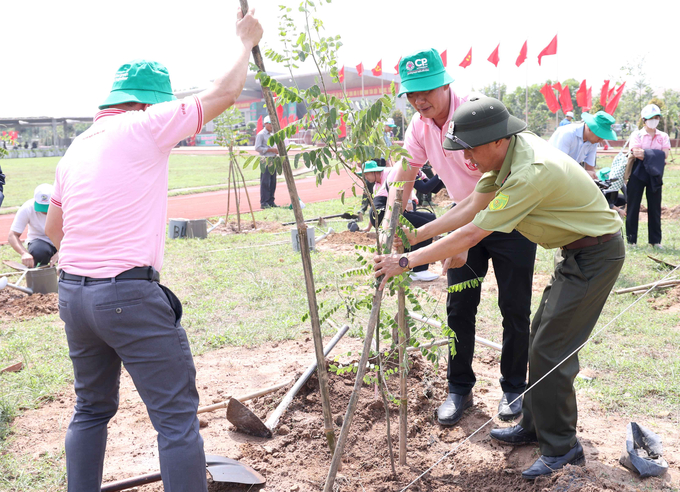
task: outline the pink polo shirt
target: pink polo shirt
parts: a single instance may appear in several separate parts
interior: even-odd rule
[[[201,104],[196,95],[185,99],[153,105],[145,111],[124,111],[117,109],[105,109],[96,114],[92,127],[76,138],[57,166],[51,205],[62,208],[64,237],[60,249],[60,267],[70,274],[101,278],[113,277],[133,267],[152,266],[160,271],[162,267],[166,226],[168,178],[168,161],[171,150],[179,141],[200,131],[203,124],[203,112]]]
[[[641,148],[647,150],[667,150],[671,148],[670,141],[668,134],[657,129],[652,136],[643,128],[632,134],[630,141],[630,148]]]
[[[376,185],[377,184],[381,185],[375,196],[379,196],[388,197],[389,193],[388,187],[395,181],[396,173],[402,167],[397,166],[395,167],[390,167],[384,170],[381,174],[381,178],[380,182],[376,181]],[[411,196],[411,200],[417,201],[415,189],[412,189]]]
[[[448,124],[456,108],[466,101],[467,97],[458,97],[453,90],[449,89],[451,96],[451,102],[446,124],[443,129],[438,128],[433,119],[421,117],[418,112],[414,115],[407,129],[404,143],[404,147],[412,157],[410,164],[415,167],[421,168],[428,160],[435,172],[443,182],[449,195],[454,201],[459,202],[471,194],[482,175],[475,165],[463,157],[463,151],[449,151],[442,148]]]

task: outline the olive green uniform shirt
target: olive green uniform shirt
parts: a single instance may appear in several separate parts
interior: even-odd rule
[[[588,174],[571,158],[531,132],[523,132],[512,137],[505,159],[500,170],[487,172],[480,179],[475,189],[479,193],[497,192],[495,197],[485,209],[479,212],[472,222],[483,230],[510,233],[514,228],[530,240],[548,249],[564,246],[586,236],[596,237],[617,232],[623,225],[617,213],[610,208],[603,194]]]

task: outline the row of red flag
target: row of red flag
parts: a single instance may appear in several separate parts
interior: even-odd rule
[[[538,54],[538,64],[541,65],[541,61],[543,56],[553,55],[557,54],[557,34],[551,42]],[[517,67],[521,66],[527,58],[527,49],[528,41],[525,41],[515,62]],[[499,52],[500,42],[487,59],[487,60],[497,67],[500,60]],[[472,48],[470,48],[467,54],[459,66],[466,69],[472,62]],[[381,59],[375,67],[371,69],[371,73],[375,76],[380,76],[383,72]],[[363,76],[364,71],[363,62],[355,67],[359,76]],[[447,65],[447,50],[443,50],[441,56],[445,68]],[[339,83],[344,82],[344,65],[339,72]],[[395,67],[395,74],[399,75],[399,61]]]
[[[570,89],[568,85],[563,86],[558,82],[552,85],[547,83],[542,87],[540,91],[543,95],[549,110],[555,114],[562,107],[563,112],[573,111],[573,107]],[[600,103],[606,113],[613,115],[620,101],[625,84],[625,81],[617,88],[615,83],[610,89],[610,80],[605,80],[601,90],[600,99]],[[592,87],[587,87],[585,78],[581,83],[576,94],[576,100],[577,104],[584,112],[589,111],[592,107]],[[558,95],[554,95],[556,90]]]
[[[4,137],[8,138],[11,142],[16,141],[18,138],[18,131],[12,131],[6,132],[8,131],[2,131],[1,135]]]

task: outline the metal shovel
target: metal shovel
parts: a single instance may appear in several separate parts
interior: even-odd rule
[[[266,423],[262,422],[253,412],[236,399],[230,399],[227,409],[227,419],[240,431],[258,437],[272,438],[272,432],[277,426],[281,416],[290,404],[297,393],[306,382],[317,367],[316,360],[307,369],[292,388],[288,392],[269,418]],[[344,325],[337,333],[324,349],[324,356],[327,356],[339,341],[349,329],[349,325]]]
[[[17,282],[13,284],[8,282],[8,277],[0,277],[0,291],[6,287],[10,287],[25,293],[32,295],[33,294],[33,290],[29,288],[22,287],[18,285],[24,278],[30,269],[26,269],[22,274]]]
[[[214,482],[221,482],[242,484],[249,485],[257,485],[265,483],[265,478],[260,474],[249,466],[232,459],[216,455],[206,455],[206,466]],[[160,472],[156,472],[112,482],[102,485],[101,492],[115,492],[150,483],[162,480]]]

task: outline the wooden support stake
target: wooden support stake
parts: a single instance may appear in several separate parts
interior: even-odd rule
[[[314,343],[324,422],[324,432],[332,454],[335,449],[335,439],[328,387],[328,376],[323,349],[323,345],[313,273],[307,231],[291,167],[288,159],[286,147],[282,139],[277,145],[282,162],[282,168],[289,194],[296,222],[300,244],[300,250],[305,280]],[[262,85],[262,90],[269,116],[275,133],[281,130],[274,100],[270,88]],[[258,44],[252,50],[253,58],[259,71],[266,73],[261,53]],[[248,0],[239,0],[241,9],[244,16],[248,13]]]
[[[398,319],[399,367],[400,395],[399,418],[399,464],[402,466],[406,465],[407,445],[407,406],[408,402],[407,383],[408,355],[406,348],[409,338],[408,329],[405,316],[406,312],[405,299],[405,288],[401,285],[398,290]],[[401,201],[403,190],[397,190],[397,200]],[[404,250],[402,245],[398,252],[403,254]]]
[[[346,442],[356,408],[364,377],[375,331],[378,324],[383,293],[379,288],[383,277],[379,277],[376,282],[376,286],[372,303],[372,307],[358,368],[353,391],[347,408],[343,424],[324,487],[324,492],[332,492],[338,469],[341,463],[344,446]],[[401,196],[402,190],[397,190],[397,197],[393,205],[388,234],[384,251],[391,252],[393,240],[402,210]]]

